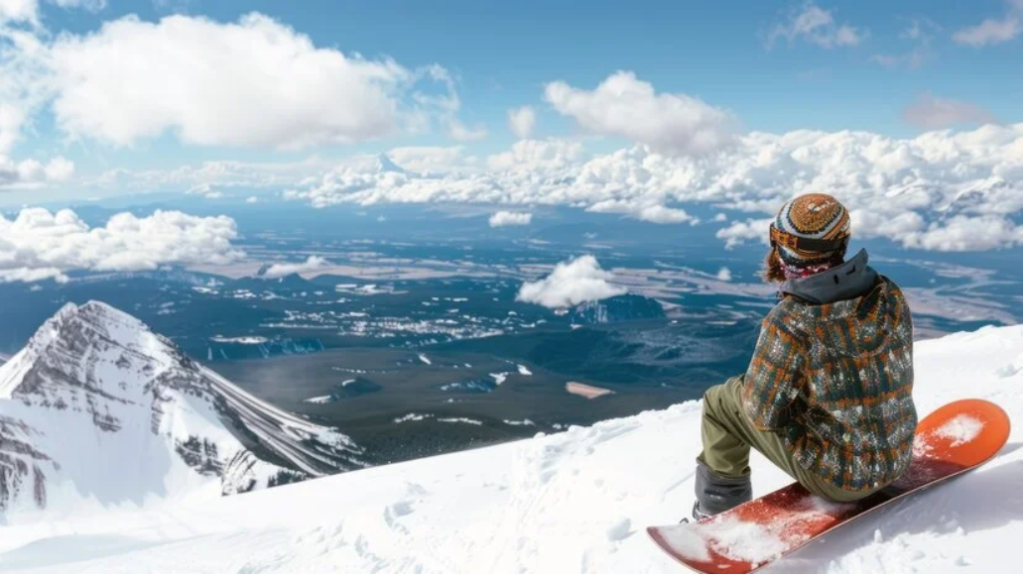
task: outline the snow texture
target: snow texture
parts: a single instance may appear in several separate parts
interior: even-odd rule
[[[983,424],[978,420],[968,415],[960,415],[944,425],[940,428],[936,432],[940,437],[951,440],[950,445],[955,447],[970,442],[980,433],[983,428]]]
[[[63,517],[59,523],[0,524],[0,571],[93,572],[415,572],[684,573],[685,569],[657,549],[644,533],[645,526],[671,524],[689,513],[693,498],[694,458],[699,449],[700,402],[679,405],[511,443],[342,474],[236,496],[195,493],[141,507],[111,503]],[[892,504],[771,565],[769,572],[865,573],[1021,573],[1023,569],[1019,546],[1022,542],[1022,390],[1019,371],[1007,371],[1007,364],[1019,359],[1024,342],[1021,326],[979,330],[916,343],[915,400],[922,416],[948,402],[969,396],[989,399],[1005,409],[1013,421],[1009,443],[991,462],[957,479]],[[788,477],[757,454],[752,459],[755,496],[790,484]],[[773,554],[773,543],[736,539],[735,550],[754,559]],[[736,537],[750,537],[746,528],[736,528]]]

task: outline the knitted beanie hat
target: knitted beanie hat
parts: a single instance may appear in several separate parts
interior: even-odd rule
[[[782,207],[770,228],[771,240],[787,270],[821,270],[826,269],[844,256],[850,233],[850,223],[848,211],[840,202],[830,195],[812,192],[795,198]]]

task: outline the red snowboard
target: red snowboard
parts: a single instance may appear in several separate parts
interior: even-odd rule
[[[688,567],[703,573],[748,573],[788,554],[847,522],[884,504],[977,467],[996,455],[1008,439],[1010,424],[1007,414],[998,406],[987,401],[970,399],[953,402],[936,410],[919,423],[916,433],[913,461],[908,471],[891,487],[861,501],[853,503],[833,503],[810,494],[798,484],[793,484],[727,511],[696,523],[647,528],[648,533],[664,551]]]

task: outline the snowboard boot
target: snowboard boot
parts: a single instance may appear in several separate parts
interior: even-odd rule
[[[704,512],[700,509],[700,504],[699,500],[696,500],[693,506],[690,518],[683,518],[682,523],[689,523],[691,519],[695,522],[699,522],[701,520],[712,516]]]
[[[700,511],[699,506],[699,501],[695,501],[690,516],[681,518],[678,524],[688,524],[692,522],[698,522],[701,520],[710,516]]]
[[[752,488],[749,475],[737,478],[719,476],[702,462],[698,461],[696,473],[695,487],[697,500],[694,505],[692,516],[697,520],[724,512],[752,499]]]

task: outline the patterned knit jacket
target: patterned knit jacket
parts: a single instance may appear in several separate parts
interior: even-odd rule
[[[778,431],[801,466],[835,486],[852,491],[881,488],[895,481],[909,466],[917,417],[911,395],[913,383],[911,315],[903,294],[891,280],[879,275],[872,288],[861,297],[816,305],[787,294],[765,318],[753,358],[744,379],[743,398],[746,413],[758,429]]]

